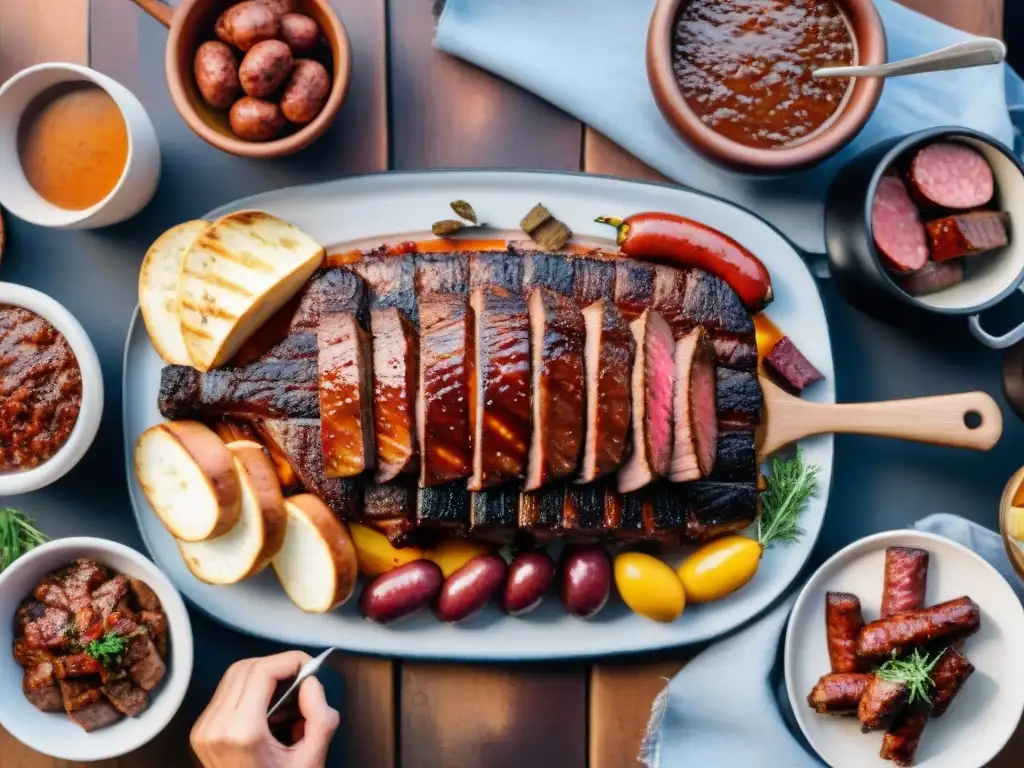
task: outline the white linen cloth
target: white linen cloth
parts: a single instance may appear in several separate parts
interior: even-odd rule
[[[721,768],[818,768],[823,765],[804,740],[792,716],[782,673],[782,648],[786,624],[795,599],[795,594],[743,631],[701,652],[670,682],[656,700],[639,762],[648,768],[674,768],[678,766],[717,766]],[[959,516],[936,513],[917,522],[914,528],[944,536],[972,549],[993,565],[1024,600],[1024,586],[1009,564],[999,535]]]
[[[1010,114],[1024,108],[1024,89],[1019,78],[1005,65],[888,79],[877,109],[859,136],[835,157],[813,169],[785,177],[760,179],[729,172],[697,156],[664,119],[652,96],[645,68],[646,31],[655,0],[448,0],[439,21],[435,46],[514,82],[590,125],[660,172],[683,185],[723,197],[761,215],[807,252],[824,253],[823,197],[834,174],[857,153],[885,138],[935,126],[956,125],[981,130],[1010,145],[1015,140]],[[875,0],[887,32],[890,61],[917,55],[972,37],[888,0]]]

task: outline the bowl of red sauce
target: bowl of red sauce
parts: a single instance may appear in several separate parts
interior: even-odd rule
[[[0,282],[0,497],[37,490],[59,479],[76,465],[91,445],[97,433],[103,408],[103,381],[97,354],[84,329],[71,313],[51,297],[25,286]]]
[[[647,74],[658,106],[674,129],[702,155],[732,169],[754,174],[782,174],[814,165],[839,150],[859,132],[869,118],[882,92],[882,78],[813,78],[813,71],[819,67],[885,63],[886,45],[883,27],[872,0],[658,0],[650,23],[647,46]]]

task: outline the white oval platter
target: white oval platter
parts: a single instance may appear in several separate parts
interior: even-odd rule
[[[706,641],[738,627],[770,605],[795,578],[810,555],[824,519],[832,471],[833,441],[830,435],[801,441],[806,460],[821,467],[818,493],[801,519],[805,534],[797,543],[769,548],[752,583],[720,603],[688,607],[679,622],[659,625],[632,613],[617,598],[595,618],[585,622],[568,616],[552,594],[537,611],[520,618],[506,617],[493,605],[463,624],[446,625],[425,611],[390,626],[377,625],[359,617],[355,599],[329,615],[309,615],[292,606],[270,569],[250,581],[230,587],[207,586],[194,578],[183,564],[173,540],[149,506],[133,473],[133,449],[140,432],[162,420],[156,405],[162,362],[151,345],[137,311],[126,342],[123,395],[124,432],[128,482],[133,507],[143,538],[154,560],[197,608],[232,629],[289,644],[338,647],[349,651],[417,658],[499,661],[584,657],[645,651]],[[814,279],[797,252],[775,229],[757,217],[722,200],[675,187],[588,175],[521,171],[430,171],[366,176],[274,191],[235,201],[206,215],[210,219],[235,210],[257,208],[288,220],[334,251],[347,244],[384,239],[425,239],[432,221],[450,217],[449,201],[470,200],[481,220],[499,230],[517,231],[520,218],[539,201],[570,226],[580,241],[611,244],[609,228],[592,221],[597,215],[625,215],[646,210],[677,212],[724,232],[758,255],[771,271],[775,299],[767,313],[827,378],[808,390],[809,400],[835,403],[834,371],[826,318]]]

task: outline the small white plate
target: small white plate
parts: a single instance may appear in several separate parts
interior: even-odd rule
[[[1017,729],[1024,707],[1024,653],[1020,650],[1024,633],[1024,609],[1007,581],[976,553],[952,541],[933,534],[910,530],[883,532],[854,542],[833,556],[817,570],[800,593],[789,620],[785,645],[785,674],[790,702],[800,727],[813,748],[832,768],[865,768],[892,765],[879,758],[881,733],[862,734],[856,718],[817,715],[807,704],[806,697],[818,679],[829,671],[824,615],[826,591],[854,592],[860,599],[866,623],[879,617],[883,585],[885,550],[889,545],[923,548],[930,553],[926,599],[929,606],[967,594],[982,608],[981,630],[965,641],[964,653],[976,669],[944,717],[928,724],[917,753],[917,768],[979,768],[995,757]]]

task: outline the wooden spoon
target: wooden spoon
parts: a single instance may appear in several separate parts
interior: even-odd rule
[[[947,446],[984,450],[992,448],[1002,435],[1002,417],[998,404],[985,392],[974,392],[872,403],[842,404],[822,404],[803,400],[786,392],[763,375],[760,380],[763,391],[765,414],[759,441],[759,455],[763,458],[794,442],[808,436],[830,433],[842,433],[879,436]],[[966,419],[971,413],[978,422],[974,427],[968,426]]]
[[[1000,501],[999,514],[1000,532],[1003,540],[1004,548],[1012,566],[1019,576],[1024,580],[1024,542],[1016,539],[1009,535],[1009,519],[1013,506],[1013,500],[1018,489],[1024,481],[1024,466],[1010,478],[1005,487]]]

